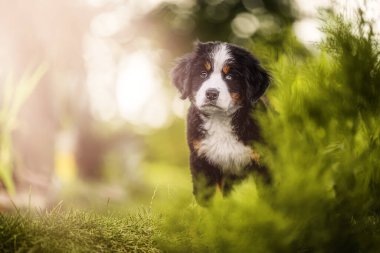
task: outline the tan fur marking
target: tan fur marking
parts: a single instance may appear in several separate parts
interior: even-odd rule
[[[204,65],[207,71],[210,71],[211,69],[211,65],[209,61],[206,61]]]
[[[228,73],[230,70],[230,66],[228,65],[224,65],[223,68],[223,72],[224,74],[228,74]]]
[[[251,159],[257,163],[258,164],[259,164],[260,156],[260,154],[253,150],[252,149],[251,156],[250,154]]]
[[[193,140],[192,145],[195,151],[198,152],[198,150],[199,150],[201,145],[201,141],[197,140]]]
[[[239,93],[233,92],[229,94],[231,95],[231,97],[234,102],[234,103],[238,103],[240,101],[240,97],[241,98]]]

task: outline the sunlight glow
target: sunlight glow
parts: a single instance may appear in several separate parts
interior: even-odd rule
[[[302,20],[295,22],[293,26],[294,31],[297,37],[303,44],[311,49],[313,49],[315,45],[315,43],[319,42],[323,37],[323,33],[319,30],[321,25],[318,19],[302,19]]]
[[[84,38],[83,44],[84,48],[84,54],[83,56],[87,72],[87,77],[86,84],[89,97],[90,109],[94,117],[99,120],[106,121],[112,120],[117,114],[117,110],[113,93],[114,74],[116,66],[116,62],[112,53],[112,49],[106,41],[89,33]]]
[[[102,13],[96,16],[92,21],[90,27],[91,31],[95,34],[101,36],[110,36],[116,34],[126,23],[128,19],[127,18],[127,12],[123,12],[118,9],[117,11]]]
[[[333,1],[323,0],[307,1],[295,0],[299,11],[307,17],[294,23],[293,28],[298,39],[310,49],[316,48],[312,45],[324,38],[323,34],[320,30],[321,24],[319,17],[319,11],[324,8],[332,7],[336,12],[341,14],[348,18],[355,19],[357,14],[356,11],[359,6],[364,12],[364,16],[367,20],[371,20],[374,25],[374,29],[376,33],[380,33],[380,1],[374,0],[360,0],[356,1],[346,0],[341,0]]]
[[[145,124],[151,127],[160,127],[167,122],[168,115],[167,104],[165,95],[160,89],[162,89],[161,78],[152,58],[148,52],[140,51],[124,56],[119,65],[119,73],[117,77],[116,92],[117,102],[121,116],[127,120],[135,124]]]

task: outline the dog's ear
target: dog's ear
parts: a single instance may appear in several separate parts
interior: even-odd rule
[[[177,88],[181,94],[181,99],[185,99],[190,95],[191,89],[191,77],[191,65],[193,56],[192,54],[188,54],[177,60],[176,66],[172,69],[171,74],[172,81],[173,83]]]
[[[247,54],[246,59],[246,76],[245,76],[247,87],[247,95],[248,101],[253,102],[255,102],[264,94],[270,83],[270,76],[268,72],[260,66],[259,61],[250,54]]]

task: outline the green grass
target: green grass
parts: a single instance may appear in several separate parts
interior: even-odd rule
[[[112,252],[159,252],[154,243],[153,238],[155,227],[149,212],[143,211],[128,213],[114,213],[110,212],[102,214],[94,211],[72,210],[62,210],[60,206],[49,212],[35,211],[37,212],[17,212],[0,214],[0,252]]]

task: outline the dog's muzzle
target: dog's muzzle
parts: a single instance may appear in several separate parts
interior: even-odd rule
[[[211,103],[211,101],[215,101],[217,100],[219,95],[219,91],[218,90],[214,88],[209,88],[211,89],[207,89],[205,93],[206,93],[206,97]]]

